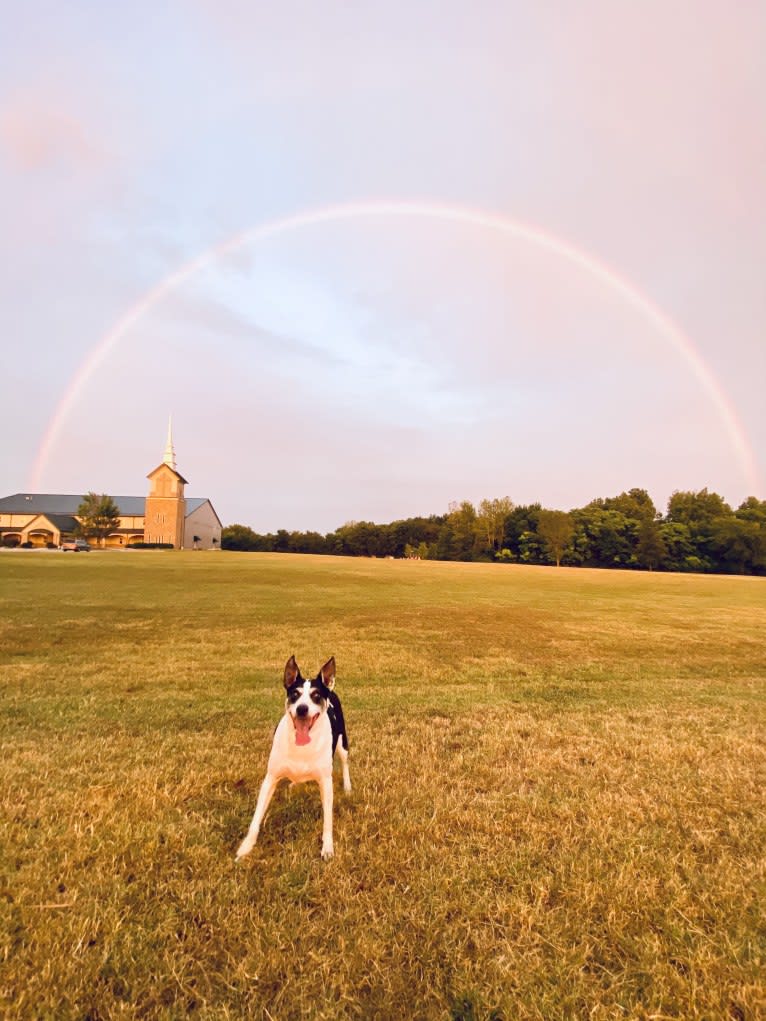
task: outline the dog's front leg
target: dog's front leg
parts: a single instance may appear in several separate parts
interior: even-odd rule
[[[247,834],[236,852],[236,861],[250,853],[256,843],[261,825],[278,782],[277,778],[268,772],[259,791],[255,812]]]
[[[321,855],[322,860],[327,861],[334,855],[333,838],[333,779],[331,773],[322,777],[319,781],[323,814],[323,835]]]

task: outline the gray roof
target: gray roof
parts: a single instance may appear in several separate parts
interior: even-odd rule
[[[41,494],[17,493],[0,499],[0,513],[14,513],[18,514],[35,513],[50,515],[75,515],[79,506],[83,499],[83,494]],[[128,496],[112,496],[122,516],[144,516],[146,497]],[[186,515],[190,514],[206,502],[209,498],[198,498],[186,497]]]
[[[44,514],[48,521],[61,531],[67,532],[74,531],[78,524],[76,518],[70,515],[52,514]]]

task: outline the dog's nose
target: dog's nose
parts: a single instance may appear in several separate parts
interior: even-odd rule
[[[296,714],[301,717],[308,715],[308,705],[304,704],[297,705]]]

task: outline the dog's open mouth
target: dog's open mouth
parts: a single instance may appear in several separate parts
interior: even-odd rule
[[[297,745],[305,745],[311,742],[310,732],[314,724],[318,718],[318,714],[312,716],[292,717],[295,730]]]

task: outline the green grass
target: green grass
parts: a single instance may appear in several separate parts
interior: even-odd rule
[[[390,1019],[718,1018],[739,1020],[765,1017],[764,680],[766,676],[766,581],[749,579],[222,553],[94,553],[82,556],[17,551],[0,554],[0,735],[0,1015],[9,1018]],[[281,705],[281,669],[292,652],[307,673],[335,654],[351,742],[352,795],[344,797],[336,777],[335,859],[320,863],[321,817],[317,786],[279,789],[253,855],[235,866],[233,855],[248,826]]]

